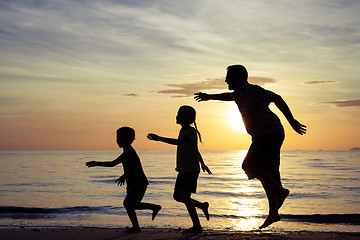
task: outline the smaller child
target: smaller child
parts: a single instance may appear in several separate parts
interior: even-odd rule
[[[195,120],[196,116],[196,112],[194,108],[185,105],[179,108],[176,118],[176,123],[182,126],[178,139],[161,137],[155,134],[148,134],[148,140],[160,141],[168,144],[177,145],[176,171],[178,172],[173,197],[177,201],[185,204],[191,219],[193,223],[193,227],[184,231],[187,233],[202,233],[202,228],[195,207],[200,208],[204,213],[208,221],[209,219],[209,215],[208,210],[209,206],[209,202],[200,202],[192,198],[191,199],[191,194],[196,192],[198,176],[199,176],[200,169],[199,162],[201,165],[202,170],[211,174],[210,169],[205,164],[198,149],[197,134],[201,140],[200,134],[197,128]],[[194,123],[194,127],[190,126]]]
[[[135,210],[139,210],[148,209],[153,211],[152,216],[153,221],[162,207],[159,205],[149,203],[141,202],[144,196],[148,183],[147,177],[144,173],[140,160],[135,150],[131,145],[135,138],[135,130],[129,127],[122,127],[117,130],[116,141],[119,147],[123,149],[123,153],[119,157],[112,161],[107,161],[103,162],[93,161],[87,162],[85,166],[92,167],[96,166],[109,167],[113,167],[121,163],[123,164],[124,174],[116,180],[120,186],[123,185],[126,179],[127,185],[127,193],[123,203],[131,222],[133,226],[125,231],[129,233],[135,233],[141,231],[136,214]]]

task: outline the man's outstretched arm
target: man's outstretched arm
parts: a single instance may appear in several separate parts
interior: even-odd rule
[[[288,106],[281,96],[277,95],[274,101],[275,104],[278,108],[284,115],[294,130],[301,135],[302,135],[306,133],[306,126],[298,122],[293,116]]]
[[[199,92],[194,94],[195,96],[195,100],[199,102],[204,101],[212,100],[229,101],[233,101],[232,93],[226,93],[214,94],[210,94]]]

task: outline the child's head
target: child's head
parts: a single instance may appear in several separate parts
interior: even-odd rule
[[[196,123],[196,112],[194,108],[190,106],[184,105],[179,108],[176,119],[177,124],[183,125],[187,125],[194,124],[196,131],[199,137],[200,142],[202,141],[201,138],[200,132],[198,131]]]
[[[234,90],[239,88],[246,82],[247,82],[248,77],[248,73],[246,69],[243,65],[232,65],[227,67],[226,83],[229,85],[229,90]]]
[[[121,127],[116,131],[117,133],[117,145],[118,143],[119,147],[123,147],[125,145],[131,145],[132,143],[135,139],[135,131],[133,128],[127,127]]]
[[[190,106],[184,105],[179,108],[178,113],[176,119],[178,124],[189,124],[189,125],[194,123],[196,118],[196,112],[194,108]]]

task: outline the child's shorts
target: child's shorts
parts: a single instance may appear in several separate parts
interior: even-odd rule
[[[131,206],[138,204],[141,202],[145,194],[147,187],[147,185],[145,184],[140,184],[142,185],[137,185],[129,187],[127,187],[127,193],[125,198],[123,202],[124,207]]]
[[[198,176],[199,176],[199,172],[189,172],[185,173],[179,172],[177,176],[175,186],[175,190],[190,193],[196,193]]]

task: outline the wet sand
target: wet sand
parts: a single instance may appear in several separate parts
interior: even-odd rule
[[[125,229],[106,228],[86,227],[13,227],[9,228],[0,228],[0,239],[7,240],[31,240],[35,239],[40,240],[64,240],[62,239],[68,240],[72,239],[81,240],[115,240],[119,239],[130,240],[142,240],[146,239],[151,240],[199,239],[214,240],[237,239],[258,240],[268,240],[273,239],[277,240],[292,239],[301,239],[316,240],[329,239],[356,240],[360,239],[360,232],[323,232],[301,231],[282,232],[260,231],[230,231],[206,230],[200,234],[185,234],[179,229],[142,229],[141,233],[128,234],[124,232]]]

